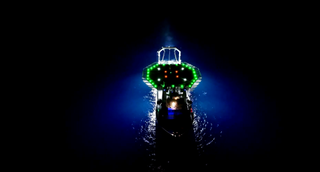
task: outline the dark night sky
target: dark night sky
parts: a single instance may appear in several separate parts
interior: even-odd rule
[[[227,72],[235,71],[252,81],[266,87],[268,91],[276,96],[279,83],[283,82],[283,77],[286,73],[286,64],[288,57],[284,55],[287,47],[284,45],[287,40],[287,35],[285,22],[286,20],[284,15],[279,15],[276,11],[271,12],[266,9],[245,10],[237,9],[229,9],[217,11],[213,9],[198,13],[192,13],[188,10],[180,10],[183,12],[175,15],[158,14],[150,11],[133,13],[129,11],[124,15],[100,12],[76,13],[66,16],[57,27],[58,32],[56,34],[59,39],[56,46],[59,55],[56,60],[60,69],[63,79],[67,82],[66,86],[71,88],[67,92],[74,90],[86,83],[103,76],[111,79],[116,75],[110,75],[104,70],[111,71],[119,65],[128,64],[136,65],[140,60],[133,58],[131,54],[135,54],[147,50],[150,55],[159,49],[166,41],[167,29],[174,43],[179,49],[191,51],[194,53],[201,53],[205,65],[212,63],[222,63],[216,67]],[[125,69],[117,72],[126,72]]]
[[[52,66],[56,69],[53,75],[57,82],[52,82],[55,88],[52,92],[54,97],[63,97],[59,103],[67,131],[74,127],[71,119],[79,120],[88,116],[87,112],[70,113],[70,109],[76,109],[95,99],[101,99],[101,94],[109,96],[107,101],[111,101],[114,97],[122,94],[120,90],[115,92],[113,82],[121,83],[121,77],[128,75],[137,66],[146,66],[156,60],[156,51],[160,49],[171,36],[174,45],[182,51],[182,61],[187,61],[201,68],[210,69],[209,73],[218,73],[226,78],[232,78],[238,82],[244,80],[252,85],[253,89],[262,90],[265,99],[276,103],[276,112],[263,119],[270,120],[274,118],[277,122],[276,143],[270,148],[271,152],[262,155],[272,155],[276,158],[285,156],[283,152],[277,151],[284,148],[281,125],[285,114],[281,113],[284,107],[286,95],[285,91],[286,81],[285,77],[290,70],[286,66],[288,58],[285,54],[287,47],[283,46],[287,41],[288,35],[286,23],[288,16],[282,13],[280,8],[274,8],[258,5],[256,9],[239,7],[235,4],[235,7],[221,9],[217,6],[210,6],[199,11],[182,7],[174,13],[165,12],[160,8],[141,10],[125,10],[114,12],[106,10],[71,10],[59,17],[57,23],[49,30],[53,32],[50,36],[54,40],[49,51],[53,55]],[[73,164],[86,163],[85,159],[77,162],[77,153],[73,154],[70,147],[62,142],[63,147],[60,151],[69,159],[73,159]],[[102,90],[110,89],[110,94],[102,93]],[[84,166],[78,165],[79,170]],[[66,134],[67,140],[71,137]],[[96,156],[101,156],[98,152]]]

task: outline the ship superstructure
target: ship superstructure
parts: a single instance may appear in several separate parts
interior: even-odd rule
[[[200,72],[198,68],[186,62],[181,62],[181,51],[175,47],[162,47],[158,52],[158,62],[153,63],[149,65],[143,69],[142,78],[146,85],[153,89],[157,89],[157,102],[156,109],[157,125],[160,125],[166,132],[175,137],[179,137],[183,135],[185,130],[190,127],[192,127],[192,123],[194,117],[192,109],[192,103],[188,97],[188,93],[196,88],[201,81],[202,77]],[[170,55],[172,50],[174,56],[171,60]]]

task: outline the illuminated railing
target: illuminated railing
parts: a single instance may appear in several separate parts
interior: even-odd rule
[[[175,47],[162,47],[162,49],[161,49],[157,52],[158,54],[158,64],[181,64],[181,51]],[[171,60],[170,57],[170,50],[174,50],[174,60]],[[168,57],[169,58],[165,59],[166,50],[168,50],[169,51],[168,56]],[[176,52],[180,53],[179,54],[177,58]],[[161,56],[161,52],[163,52],[162,59]]]

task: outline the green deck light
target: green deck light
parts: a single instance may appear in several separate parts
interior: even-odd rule
[[[171,93],[171,90],[177,89],[182,92],[191,90],[195,88],[201,82],[202,78],[199,68],[198,68],[187,62],[182,62],[180,59],[181,52],[178,49],[179,55],[179,59],[172,59],[168,58],[164,59],[164,56],[168,55],[166,50],[173,49],[177,48],[166,47],[162,47],[162,50],[157,51],[158,55],[158,59],[144,68],[143,67],[142,74],[142,79],[148,87],[154,90],[159,89],[165,92],[167,88]],[[161,60],[162,52],[163,54],[163,60]],[[174,53],[175,58],[176,58],[176,54]],[[166,96],[164,93],[162,96]],[[171,94],[167,92],[166,94]],[[170,55],[170,50],[169,53]]]

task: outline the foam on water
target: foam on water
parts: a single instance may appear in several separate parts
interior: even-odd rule
[[[155,166],[156,156],[155,150],[156,142],[156,116],[155,112],[156,108],[156,96],[157,90],[153,89],[147,94],[149,95],[144,96],[144,100],[150,102],[151,107],[146,114],[143,119],[140,120],[140,126],[136,126],[138,129],[138,134],[136,138],[136,142],[144,149],[146,150],[151,162],[148,168],[152,171],[161,170],[161,168]],[[193,127],[194,134],[198,152],[199,156],[200,156],[205,152],[205,148],[211,144],[216,143],[222,135],[222,131],[218,129],[220,125],[215,121],[209,121],[207,114],[197,103],[197,98],[201,95],[193,95],[190,93],[188,95],[193,103],[194,118]],[[206,96],[208,92],[204,92],[203,95]],[[217,123],[214,126],[213,123]]]

